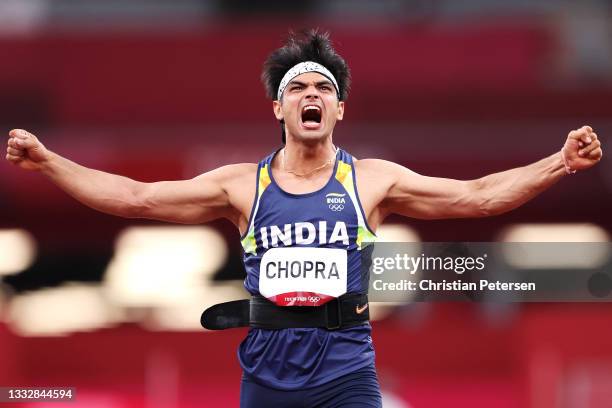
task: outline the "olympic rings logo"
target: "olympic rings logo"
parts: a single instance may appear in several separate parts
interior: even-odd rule
[[[337,212],[338,212],[344,209],[344,204],[329,204],[330,211],[331,210]]]
[[[321,300],[320,297],[316,296],[309,296],[308,298],[308,302],[313,303],[317,303]]]

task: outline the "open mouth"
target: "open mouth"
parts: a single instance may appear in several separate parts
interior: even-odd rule
[[[316,127],[321,123],[322,115],[321,108],[315,105],[306,105],[302,110],[301,119],[304,126],[309,128]]]

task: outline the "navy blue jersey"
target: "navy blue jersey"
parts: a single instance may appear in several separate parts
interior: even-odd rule
[[[361,257],[370,252],[376,235],[369,229],[357,193],[352,155],[338,148],[332,176],[324,187],[317,191],[305,194],[292,194],[284,191],[274,182],[271,166],[275,153],[262,160],[258,166],[256,195],[247,230],[242,239],[246,272],[245,287],[252,295],[262,295],[279,305],[317,306],[345,293],[367,293],[368,283],[369,256]],[[333,331],[317,328],[295,328],[272,330],[251,328],[246,339],[240,344],[238,356],[245,375],[262,384],[273,388],[291,390],[320,385],[374,363],[374,351],[371,340],[371,326],[367,323],[356,327]]]

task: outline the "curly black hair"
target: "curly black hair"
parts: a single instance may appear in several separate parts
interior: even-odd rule
[[[336,79],[339,89],[339,101],[347,98],[350,87],[350,71],[346,62],[334,49],[331,42],[329,32],[322,32],[318,29],[309,29],[297,33],[291,32],[285,44],[271,53],[264,63],[261,78],[266,90],[267,96],[276,101],[279,86],[283,77],[288,70],[299,63],[307,61],[317,62],[328,69]]]

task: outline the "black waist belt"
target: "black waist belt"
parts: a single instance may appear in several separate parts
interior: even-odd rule
[[[204,328],[212,330],[219,330],[247,326],[268,329],[297,328],[319,327],[333,330],[357,326],[369,320],[368,298],[366,294],[346,294],[319,306],[278,306],[265,298],[260,296],[254,296],[250,299],[239,300],[217,304],[205,310],[201,316],[201,323]]]

